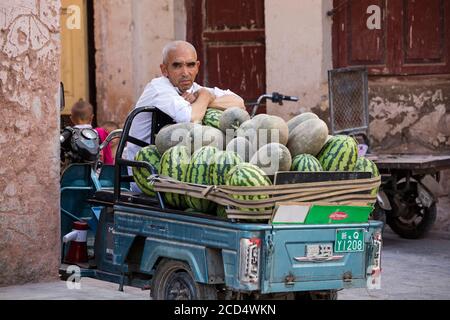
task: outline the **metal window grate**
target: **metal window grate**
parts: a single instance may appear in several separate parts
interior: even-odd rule
[[[368,136],[369,126],[368,103],[368,76],[366,67],[349,67],[345,68],[335,69],[328,71],[329,97],[330,112],[331,134],[337,134],[341,133],[350,134],[363,133]]]

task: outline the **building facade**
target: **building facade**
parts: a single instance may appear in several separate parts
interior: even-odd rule
[[[56,101],[59,80],[64,81],[67,105],[61,114],[67,118],[71,104],[80,99],[89,100],[95,107],[97,124],[112,120],[121,126],[147,83],[160,74],[161,50],[167,42],[178,39],[190,41],[197,47],[202,70],[198,79],[201,84],[229,88],[244,97],[247,102],[254,102],[260,94],[276,91],[300,97],[299,103],[288,102],[281,106],[267,103],[266,110],[287,120],[301,112],[312,111],[329,122],[327,70],[364,64],[369,70],[370,139],[375,152],[450,154],[450,4],[444,0],[387,1],[309,0],[68,0],[15,0],[0,3],[0,109],[0,231],[0,285],[56,278],[59,258],[59,136],[60,118]],[[449,174],[445,171],[441,185],[449,193]],[[435,228],[449,228],[448,224],[438,223]]]

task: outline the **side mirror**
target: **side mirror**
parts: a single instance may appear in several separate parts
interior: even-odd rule
[[[62,112],[65,107],[65,101],[64,90],[64,86],[62,82],[60,82],[59,97],[59,102],[60,112],[61,110]]]

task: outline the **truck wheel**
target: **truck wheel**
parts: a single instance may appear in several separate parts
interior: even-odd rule
[[[182,261],[165,259],[160,262],[157,268],[154,276],[151,282],[151,290],[150,295],[152,299],[157,300],[217,300],[217,291],[215,287],[216,286],[197,283],[194,278],[191,270],[188,264]]]
[[[434,204],[428,208],[424,206],[418,201],[417,186],[416,182],[411,181],[409,189],[403,192],[403,196],[398,196],[390,197],[390,201],[392,206],[392,211],[396,213],[392,216],[388,215],[388,223],[392,230],[400,236],[400,237],[408,239],[417,239],[423,237],[432,227],[436,219],[437,214],[436,205]],[[401,190],[405,187],[404,183],[400,183],[397,188]]]
[[[337,290],[326,290],[324,291],[317,291],[297,292],[295,295],[295,300],[307,301],[316,300],[337,300]]]
[[[436,206],[434,203],[430,208],[422,207],[416,207],[417,213],[414,217],[410,219],[406,219],[400,216],[391,218],[388,223],[392,230],[400,236],[400,237],[408,239],[418,239],[426,235],[433,225],[436,219],[437,213]],[[420,221],[416,221],[420,219]]]

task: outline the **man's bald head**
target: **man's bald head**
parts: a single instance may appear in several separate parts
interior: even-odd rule
[[[200,62],[197,59],[197,54],[193,45],[185,41],[173,41],[165,46],[163,52],[163,62],[160,66],[162,74],[169,79],[172,85],[178,88],[180,92],[184,93],[191,88],[199,71]]]
[[[196,58],[198,56],[197,55],[195,47],[190,43],[185,41],[177,40],[178,41],[173,41],[167,44],[163,49],[163,64],[167,65],[169,58],[170,53],[175,51],[178,50],[189,50],[193,52]]]

